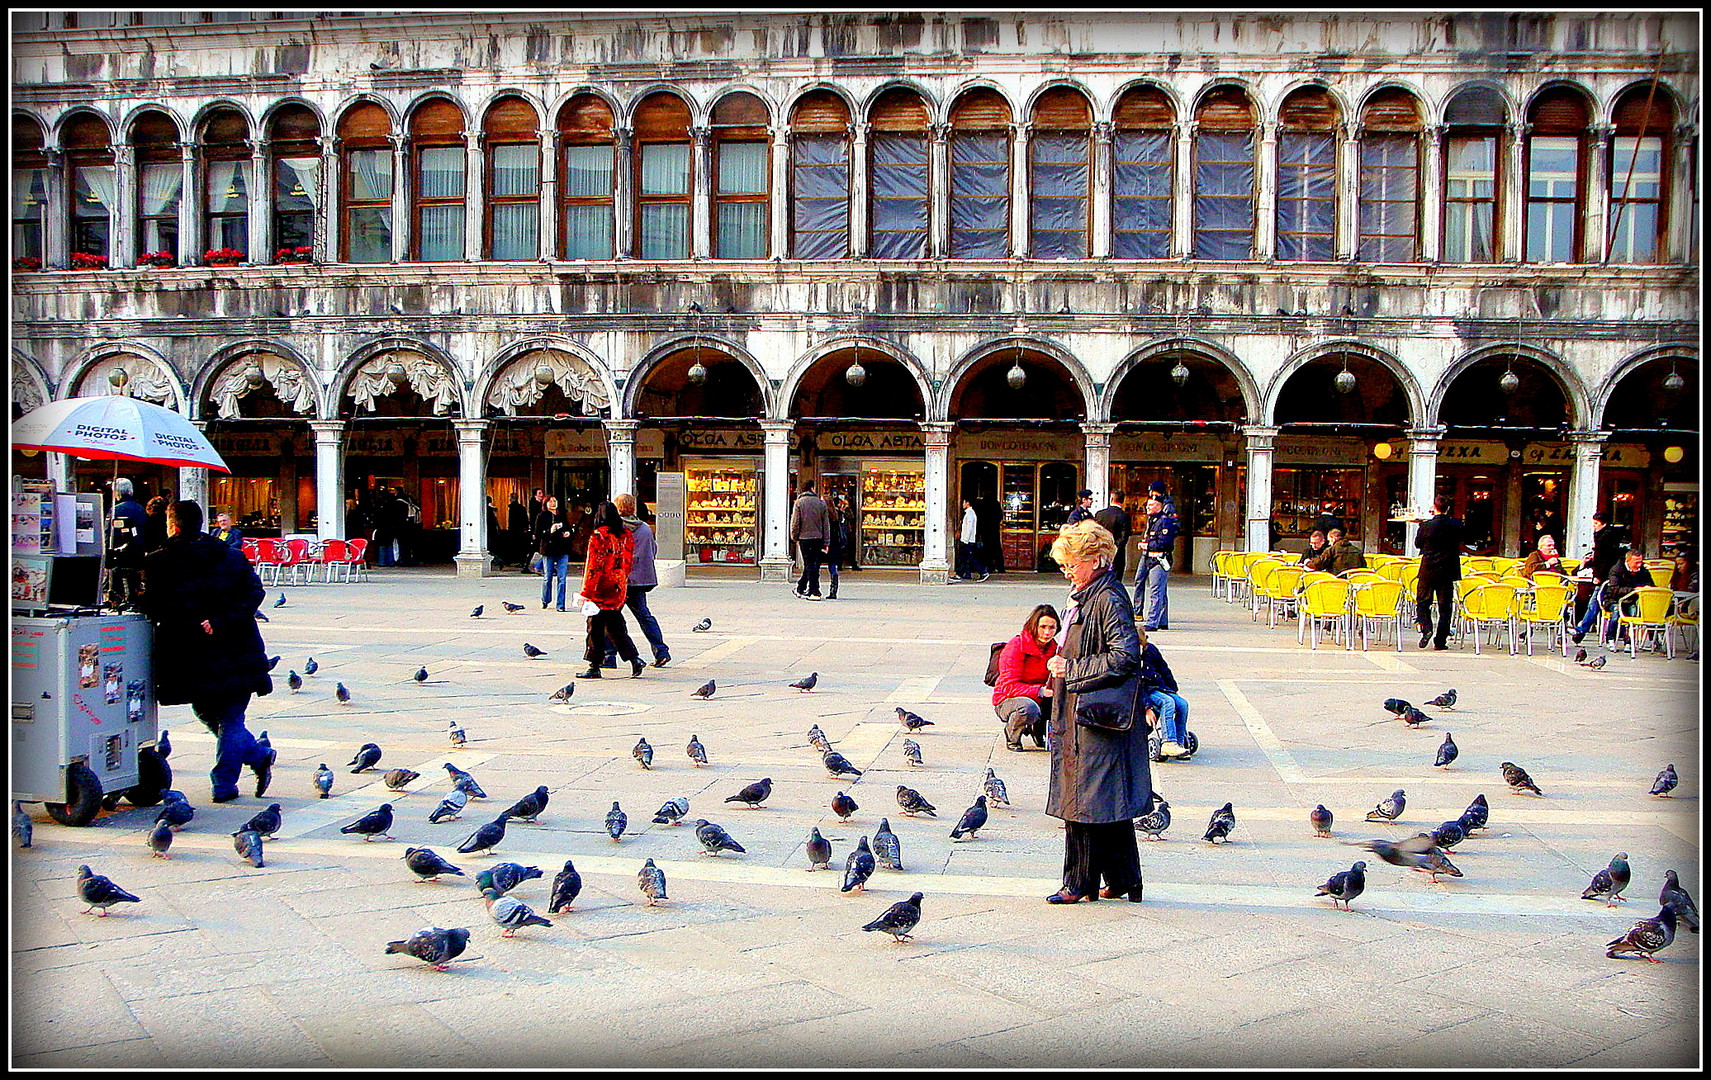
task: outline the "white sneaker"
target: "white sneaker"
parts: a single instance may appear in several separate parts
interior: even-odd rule
[[[1165,758],[1180,758],[1188,756],[1190,752],[1185,746],[1174,741],[1166,740],[1161,744],[1160,749],[1161,756]]]

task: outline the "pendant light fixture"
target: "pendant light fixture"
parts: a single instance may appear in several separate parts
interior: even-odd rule
[[[701,345],[700,319],[696,317],[695,324],[694,361],[687,373],[688,382],[692,385],[697,386],[705,385],[708,375],[708,370],[703,364],[700,357]],[[701,312],[700,304],[691,302],[690,308],[698,317]]]
[[[1334,377],[1333,386],[1337,393],[1347,395],[1356,389],[1357,380],[1355,375],[1348,370],[1348,361],[1346,353],[1343,359],[1343,369]]]
[[[853,363],[847,368],[844,374],[845,381],[849,386],[858,388],[864,385],[867,379],[867,370],[862,365],[860,359],[860,346],[858,338],[855,344],[855,355]]]
[[[1027,381],[1027,374],[1020,364],[1021,343],[1027,332],[1026,324],[1023,318],[1018,317],[1013,329],[1013,335],[1015,339],[1013,362],[1006,375],[1006,380],[1010,388],[1014,390],[1021,390]]]
[[[1513,371],[1511,358],[1504,374],[1498,379],[1498,388],[1506,395],[1512,395],[1520,388],[1520,379]]]
[[[1191,373],[1182,359],[1178,357],[1175,364],[1169,372],[1171,378],[1178,388],[1183,388],[1189,380]]]
[[[1685,379],[1676,371],[1676,362],[1672,357],[1670,373],[1662,380],[1662,387],[1668,394],[1679,394],[1685,387]]]

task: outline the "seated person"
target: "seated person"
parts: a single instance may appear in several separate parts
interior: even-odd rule
[[[1346,539],[1342,526],[1332,526],[1326,534],[1326,548],[1309,567],[1339,575],[1350,569],[1364,569],[1366,565],[1363,552],[1360,545]]]
[[[1518,570],[1518,575],[1532,581],[1535,574],[1540,571],[1562,574],[1566,573],[1554,539],[1551,535],[1542,535],[1538,538],[1536,550],[1528,555]]]
[[[1618,625],[1614,616],[1622,606],[1636,589],[1656,584],[1650,572],[1643,564],[1644,554],[1639,547],[1629,549],[1621,562],[1615,565],[1579,624],[1571,635],[1572,642],[1578,644],[1601,613],[1607,618],[1603,638],[1607,643],[1615,639]],[[1625,632],[1620,640],[1626,641]]]
[[[1300,559],[1300,564],[1312,570],[1314,562],[1323,556],[1328,549],[1328,545],[1325,533],[1315,528],[1310,534],[1307,548],[1303,552]]]
[[[1137,628],[1141,646],[1142,675],[1147,688],[1142,700],[1146,708],[1156,716],[1162,739],[1160,754],[1167,759],[1186,757],[1189,753],[1186,743],[1188,706],[1186,701],[1178,692],[1176,680],[1158,649],[1148,641],[1145,629]]]
[[[1699,572],[1691,549],[1684,549],[1674,557],[1670,586],[1675,592],[1688,592],[1697,593],[1699,589]]]
[[[1045,747],[1044,732],[1051,705],[1050,679],[1046,663],[1057,651],[1058,614],[1051,605],[1039,605],[1031,612],[1020,633],[1004,646],[999,656],[999,672],[993,695],[994,710],[1004,722],[1007,749],[1019,752],[1023,750],[1021,735],[1027,731],[1037,747]]]

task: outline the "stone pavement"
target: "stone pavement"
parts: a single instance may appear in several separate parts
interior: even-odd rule
[[[81,830],[56,826],[34,805],[36,848],[13,853],[12,1065],[23,1067],[959,1066],[963,1067],[1518,1066],[1693,1067],[1700,1062],[1700,939],[1684,931],[1656,964],[1604,958],[1604,944],[1650,914],[1669,867],[1700,902],[1698,663],[1644,656],[1589,673],[1554,656],[1310,649],[1208,595],[1205,579],[1172,582],[1173,629],[1155,638],[1181,680],[1202,749],[1193,761],[1153,767],[1176,820],[1163,842],[1141,844],[1147,901],[1048,906],[1063,859],[1059,823],[1043,815],[1047,755],[1006,753],[982,678],[991,642],[1011,637],[1034,603],[1063,603],[1062,580],[1040,576],[931,588],[889,572],[846,573],[839,602],[794,601],[787,588],[714,575],[652,596],[675,659],[639,678],[581,682],[568,706],[547,701],[577,668],[584,620],[539,609],[537,580],[392,569],[360,584],[297,586],[263,629],[280,688],[249,713],[281,754],[272,792],[286,823],[259,871],[236,859],[229,836],[261,803],[208,803],[212,740],[182,706],[162,710],[177,780],[198,813],[162,862],[143,843],[153,812],[126,807]],[[470,873],[505,859],[543,868],[513,894],[544,913],[550,879],[572,857],[586,882],[574,911],[502,939],[466,878],[418,884],[400,860],[407,845],[429,845]],[[1463,877],[1436,885],[1338,841],[1404,837],[1457,815],[1479,791],[1491,802],[1490,830],[1458,848]],[[906,873],[877,871],[866,894],[841,895],[838,873],[808,873],[801,845],[816,824],[833,843],[835,867],[884,814],[900,837]],[[555,790],[539,825],[512,824],[496,855],[457,855],[470,830],[543,782]],[[443,974],[383,946],[426,925],[472,928],[467,956]],[[651,825],[653,810],[672,795],[728,829],[748,854],[703,856],[690,828]],[[947,836],[990,764],[1013,798],[971,842]],[[85,862],[143,898],[102,918],[81,914],[73,874]],[[491,796],[448,825],[425,820],[445,791],[448,759],[473,772]],[[401,796],[344,766],[366,740],[422,776]],[[859,928],[915,889],[925,893],[923,922],[905,945]],[[1628,902],[1612,910],[1579,894],[1618,849],[1635,868]],[[1461,700],[1417,732],[1386,716],[1384,697],[1424,700],[1453,685]],[[1369,861],[1367,892],[1345,914],[1313,891],[1359,856]],[[814,721],[865,774],[855,783],[829,779],[803,734]],[[386,800],[396,806],[395,840],[365,843],[337,829]],[[903,761],[897,704],[927,716],[921,769]],[[634,874],[649,856],[666,872],[670,902],[644,907]],[[1239,821],[1229,845],[1201,842],[1208,813],[1231,799]],[[1510,795],[1497,770],[1505,758],[1526,766],[1547,797]],[[1363,824],[1364,812],[1399,786],[1409,798],[1398,825]],[[940,808],[937,820],[899,814],[894,785],[912,785]],[[764,810],[722,801],[762,775],[776,785]],[[1314,839],[1305,817],[1317,801],[1334,811],[1336,839]],[[317,801],[309,777],[322,760],[338,772],[332,800]],[[1672,800],[1646,795],[1666,761],[1683,777]],[[283,679],[312,653],[322,669],[294,696]],[[1446,729],[1463,749],[1448,771],[1430,767]],[[614,844],[602,824],[615,798],[632,830]],[[682,749],[692,732],[707,746],[711,767],[694,770]],[[827,805],[840,789],[861,805],[847,825]],[[629,756],[639,734],[657,749],[651,772]],[[467,748],[447,749],[448,718],[468,730]],[[785,686],[812,670],[821,678],[812,695]],[[708,677],[720,685],[711,702],[689,696]],[[354,690],[350,706],[333,701],[335,679]]]

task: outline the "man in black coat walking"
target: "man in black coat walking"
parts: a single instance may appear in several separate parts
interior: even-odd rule
[[[1422,553],[1416,600],[1416,622],[1421,634],[1419,647],[1424,649],[1430,640],[1435,650],[1446,650],[1453,611],[1455,583],[1460,577],[1460,557],[1464,542],[1464,529],[1461,520],[1448,515],[1449,499],[1443,495],[1434,499],[1432,517],[1419,526],[1415,547]],[[1438,606],[1438,616],[1435,636],[1432,631],[1431,602],[1435,596]]]
[[[146,511],[136,499],[132,482],[120,476],[113,481],[112,491],[115,502],[112,515],[109,550],[109,574],[108,587],[109,601],[115,609],[137,606],[139,590],[139,572],[145,551]]]
[[[1116,546],[1116,551],[1112,565],[1113,570],[1118,580],[1123,581],[1126,562],[1126,548],[1132,532],[1132,520],[1119,500],[1113,499],[1112,504],[1093,514],[1093,519],[1111,533]]]
[[[245,764],[257,774],[256,797],[264,796],[271,778],[276,752],[259,744],[245,726],[245,713],[252,694],[270,694],[272,683],[255,614],[266,592],[244,554],[202,532],[203,512],[194,501],[179,501],[167,506],[167,544],[145,558],[143,610],[154,626],[152,661],[157,700],[161,705],[190,704],[195,715],[218,737],[216,760],[211,773],[213,802],[229,802],[239,797],[237,781]]]

